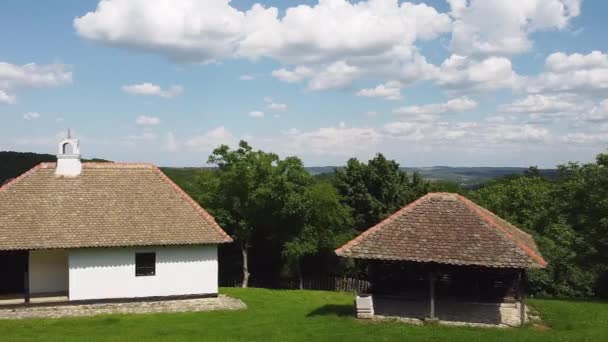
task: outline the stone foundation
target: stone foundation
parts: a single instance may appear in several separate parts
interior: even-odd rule
[[[51,305],[45,306],[22,306],[11,308],[0,308],[0,319],[52,318],[87,316],[110,314],[164,313],[175,312],[193,312],[227,310],[239,310],[247,308],[246,304],[239,299],[220,294],[218,297],[212,298],[183,299],[173,300],[144,301],[140,302],[116,303],[82,304]]]
[[[477,303],[442,300],[438,300],[435,306],[436,318],[433,322],[450,325],[502,327],[515,327],[520,325],[520,303]],[[416,324],[423,324],[428,319],[429,311],[429,303],[422,301],[412,301],[389,298],[370,296],[368,300],[371,304],[373,314],[369,315],[364,311],[366,303],[357,301],[357,318],[389,319]]]

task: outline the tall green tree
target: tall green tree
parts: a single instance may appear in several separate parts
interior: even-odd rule
[[[565,215],[565,219],[584,243],[585,248],[579,253],[580,257],[576,264],[589,270],[595,275],[593,293],[608,298],[608,153],[602,153],[597,156],[595,163],[580,164],[575,162],[560,166],[555,195],[557,210]]]
[[[347,161],[346,167],[335,171],[334,183],[345,204],[352,208],[354,217],[354,223],[357,230],[363,230],[369,228],[408,203],[428,192],[429,188],[429,183],[423,180],[418,173],[414,173],[410,176],[399,168],[399,164],[392,160],[387,160],[382,154],[378,154],[367,163],[363,163],[354,158]]]
[[[353,236],[351,210],[341,203],[341,199],[335,188],[331,184],[324,182],[318,182],[306,188],[305,192],[300,196],[293,198],[297,203],[291,201],[286,204],[290,214],[295,214],[296,228],[291,237],[284,245],[283,255],[287,262],[287,267],[295,272],[299,282],[300,290],[303,286],[302,261],[305,257],[326,253],[330,253]]]
[[[208,163],[216,165],[219,170],[215,172],[214,176],[201,177],[200,184],[202,196],[200,200],[211,209],[219,223],[232,235],[240,246],[242,261],[242,287],[248,287],[250,275],[249,268],[249,251],[253,235],[264,221],[265,216],[272,212],[272,187],[274,179],[274,170],[279,159],[276,154],[253,150],[247,142],[241,140],[237,149],[231,150],[228,146],[223,145],[215,149],[209,158]]]

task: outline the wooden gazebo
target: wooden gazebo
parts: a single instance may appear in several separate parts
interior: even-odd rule
[[[519,325],[524,323],[526,318],[524,299],[525,269],[544,268],[547,264],[540,254],[532,237],[496,215],[458,194],[446,193],[430,193],[411,203],[336,250],[338,256],[364,260],[367,265],[369,279],[372,285],[370,293],[358,298],[360,317],[372,317],[376,315],[399,316],[433,320],[474,322],[507,325]]]

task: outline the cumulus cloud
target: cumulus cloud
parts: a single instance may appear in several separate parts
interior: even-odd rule
[[[319,91],[319,90],[338,89],[348,86],[353,80],[359,76],[360,70],[358,67],[351,65],[344,61],[338,61],[331,64],[315,75],[309,82],[309,89]]]
[[[265,97],[264,100],[265,103],[267,108],[274,111],[284,111],[288,109],[288,105],[287,104],[275,102],[275,100],[271,97]]]
[[[263,118],[265,115],[265,113],[261,111],[257,110],[253,111],[252,111],[247,114],[251,117],[256,118]]]
[[[584,55],[576,53],[568,55],[560,52],[554,53],[548,56],[545,61],[545,71],[539,75],[530,79],[527,89],[531,93],[552,92],[576,92],[581,93],[590,92],[600,92],[608,89],[608,54],[597,51]]]
[[[0,104],[13,104],[16,102],[16,98],[15,95],[13,95],[9,94],[4,91],[0,90]]]
[[[246,74],[239,76],[239,80],[246,81],[250,81],[255,79],[256,78],[252,75]]]
[[[596,123],[599,122],[608,122],[608,99],[605,99],[595,106],[588,112],[583,114],[581,117],[583,120]]]
[[[418,39],[431,39],[450,30],[451,21],[448,15],[439,13],[433,8],[424,4],[400,3],[393,0],[371,0],[354,3],[344,0],[325,0],[313,5],[303,5],[287,8],[282,18],[277,8],[255,4],[249,10],[241,11],[231,6],[230,0],[189,1],[149,0],[106,0],[100,2],[95,10],[75,19],[74,26],[78,34],[83,38],[142,51],[160,53],[174,60],[203,62],[239,56],[249,58],[269,57],[292,64],[327,61],[340,54],[363,56],[386,53],[401,45],[410,45]]]
[[[145,115],[141,115],[136,118],[136,124],[139,125],[148,126],[157,125],[160,123],[160,119],[157,117],[147,116]]]
[[[509,59],[502,57],[490,57],[479,61],[469,57],[457,55],[452,55],[441,64],[436,81],[437,84],[453,92],[480,91],[488,91],[506,88],[516,88],[522,84],[523,78],[512,69],[512,64]]]
[[[28,112],[23,115],[23,118],[28,121],[38,119],[40,116],[41,115],[37,112]]]
[[[501,106],[501,109],[506,112],[517,113],[579,113],[582,107],[579,98],[570,96],[563,96],[540,94],[534,94],[516,100],[510,104]]]
[[[196,135],[187,139],[184,145],[190,148],[202,150],[209,150],[214,148],[222,144],[232,145],[236,143],[236,139],[231,132],[227,130],[224,126],[220,126],[216,128],[199,135]]]
[[[163,89],[159,86],[148,82],[147,82],[122,86],[122,90],[126,93],[133,95],[137,95],[156,96],[168,99],[174,98],[175,97],[183,92],[183,87],[179,85],[172,85],[167,89]]]
[[[567,29],[571,19],[580,14],[580,5],[582,0],[537,0],[515,1],[491,0],[449,0],[451,14],[454,19],[450,49],[455,53],[463,55],[509,55],[523,53],[531,50],[533,43],[529,37],[532,32]]]
[[[551,137],[551,133],[547,128],[536,125],[511,123],[481,122],[433,122],[435,123],[397,121],[385,124],[383,130],[391,137],[401,140],[414,141],[430,145],[453,144],[474,147],[485,147],[493,145],[539,143],[548,142]]]
[[[313,70],[307,67],[299,66],[291,70],[283,68],[276,70],[272,71],[272,76],[284,82],[289,83],[296,83],[308,78],[313,75]]]
[[[398,81],[390,81],[379,85],[373,88],[362,89],[356,93],[359,96],[365,97],[380,98],[388,100],[398,100],[402,99],[401,92],[402,83]]]
[[[280,16],[277,8],[256,4],[247,10],[240,10],[232,6],[230,0],[189,1],[149,0],[106,0],[100,2],[96,9],[75,19],[74,26],[78,35],[85,39],[134,50],[157,53],[177,62],[211,62],[234,58],[256,59],[271,58],[285,66],[273,72],[273,76],[285,82],[298,82],[309,78],[309,89],[314,90],[341,88],[354,79],[369,73],[385,73],[394,74],[396,70],[405,78],[424,73],[423,69],[429,67],[424,59],[417,56],[416,42],[433,39],[451,30],[451,20],[448,14],[440,13],[434,8],[422,3],[399,2],[395,0],[366,0],[355,2],[344,0],[323,0],[313,5],[300,5],[288,8]]]
[[[381,135],[376,129],[365,127],[348,127],[345,123],[341,122],[337,126],[323,127],[315,130],[304,132],[294,129],[285,132],[282,148],[288,153],[302,153],[318,155],[352,155],[364,150],[370,149],[380,141]]]
[[[413,115],[416,121],[433,121],[440,114],[452,112],[462,112],[474,109],[477,107],[477,102],[465,96],[457,98],[451,99],[443,103],[439,103],[416,106],[409,106],[397,108],[393,112],[397,114],[408,115]]]
[[[32,63],[21,65],[17,65],[5,62],[0,62],[0,103],[9,104],[13,104],[17,101],[14,92],[19,89],[53,87],[64,85],[72,82],[72,73],[69,67],[63,64],[58,63],[47,65],[40,65]]]

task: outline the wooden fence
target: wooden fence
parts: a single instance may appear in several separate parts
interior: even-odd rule
[[[361,279],[348,277],[319,277],[304,279],[302,288],[306,290],[315,290],[338,291],[362,293],[366,293],[370,290],[371,284],[369,281]],[[282,282],[279,284],[256,284],[255,281],[250,282],[249,287],[255,287],[275,288],[284,289],[300,289],[299,283],[296,279]],[[240,279],[232,279],[228,280],[220,280],[220,286],[227,287],[239,287],[243,284]]]

